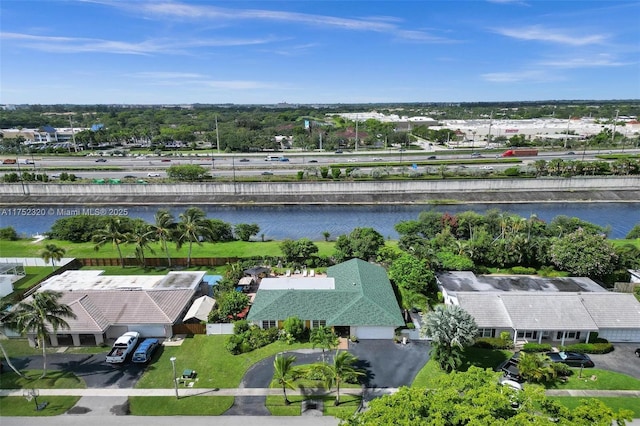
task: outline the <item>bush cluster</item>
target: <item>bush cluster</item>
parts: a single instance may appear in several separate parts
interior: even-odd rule
[[[513,342],[510,340],[500,338],[488,337],[482,337],[476,339],[473,346],[475,347],[489,349],[509,349],[513,348]]]
[[[254,350],[272,343],[277,340],[279,330],[276,328],[272,328],[264,330],[255,325],[249,323],[245,320],[234,322],[234,334],[229,337],[224,347],[233,355],[250,352]]]
[[[513,266],[511,269],[512,274],[523,275],[532,275],[536,274],[536,269],[532,267]]]
[[[530,342],[523,345],[522,351],[525,352],[529,353],[534,352],[548,352],[552,350],[552,344],[542,343],[541,344],[533,342]]]
[[[614,350],[613,344],[607,342],[605,343],[578,343],[561,347],[561,350],[565,351],[582,353],[593,354],[603,354],[608,353]]]

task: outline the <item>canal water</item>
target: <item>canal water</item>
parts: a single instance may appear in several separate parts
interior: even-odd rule
[[[355,227],[373,227],[386,238],[398,238],[394,225],[401,221],[416,219],[420,212],[431,210],[442,212],[457,213],[470,210],[482,213],[490,209],[498,209],[527,217],[534,215],[548,222],[558,215],[577,217],[586,221],[610,228],[609,237],[614,238],[624,238],[634,225],[640,223],[640,202],[634,203],[558,203],[441,205],[437,206],[421,205],[368,205],[330,206],[324,205],[290,206],[228,206],[210,205],[200,206],[210,218],[215,218],[232,224],[245,223],[257,223],[260,228],[259,236],[263,234],[265,239],[298,239],[304,237],[321,241],[326,230],[334,240],[339,235],[350,233]],[[57,219],[78,214],[107,214],[141,218],[152,224],[155,212],[163,206],[121,206],[117,205],[93,206],[67,206],[46,205],[27,208],[0,207],[0,227],[13,226],[20,235],[30,236],[47,232]],[[189,206],[166,206],[176,217]]]

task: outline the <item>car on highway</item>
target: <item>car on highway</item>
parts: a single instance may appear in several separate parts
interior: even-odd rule
[[[268,171],[265,171],[260,174],[264,175],[273,175],[273,173]]]
[[[107,160],[103,158],[98,158],[100,159],[96,159],[95,162],[99,162],[102,163],[107,162]]]
[[[161,162],[171,162],[171,159],[162,159]]]
[[[436,158],[436,156],[434,155],[427,157],[427,160],[435,160]]]
[[[289,158],[285,157],[280,157],[279,160],[281,162],[288,162],[290,161]]]
[[[481,169],[486,170],[494,170],[494,167],[493,166],[485,165],[486,166],[482,166]]]
[[[307,161],[310,163],[318,163],[318,161],[314,159]]]
[[[478,152],[473,152],[471,155],[472,158],[481,158],[482,156],[483,155]]]
[[[568,152],[567,151],[567,155],[576,155],[576,153],[572,151]]]
[[[350,158],[352,159],[348,159],[347,162],[354,163],[358,161],[356,158]]]
[[[635,351],[635,355],[640,358],[640,348],[637,348]]]
[[[569,366],[576,367],[595,367],[593,362],[588,355],[580,353],[574,352],[566,352],[562,351],[560,352],[547,352],[546,354],[552,362],[558,362],[563,363]]]
[[[136,176],[132,175],[125,175],[124,178],[127,179],[136,179]]]
[[[335,151],[335,154],[342,154],[343,152],[343,151],[339,149]]]
[[[249,162],[250,160],[246,158],[243,158],[238,161],[240,162]]]
[[[147,177],[160,177],[160,173],[154,172],[149,172],[148,174],[147,172]]]
[[[375,157],[371,160],[376,161],[383,161],[383,158],[379,157]]]

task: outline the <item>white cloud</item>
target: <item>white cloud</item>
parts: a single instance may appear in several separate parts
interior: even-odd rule
[[[546,42],[576,46],[582,46],[594,44],[601,44],[608,38],[604,35],[599,34],[587,35],[571,35],[562,31],[540,26],[531,26],[529,27],[505,28],[499,28],[492,30],[497,33],[509,37],[521,40]]]
[[[607,54],[600,54],[587,57],[578,57],[554,60],[551,60],[539,62],[539,65],[560,68],[584,68],[607,67],[616,67],[625,66],[631,64],[618,61]]]
[[[87,53],[92,52],[118,54],[145,55],[164,53],[184,54],[192,48],[241,46],[265,44],[276,40],[275,38],[233,39],[197,39],[176,41],[172,39],[154,39],[137,42],[83,38],[48,36],[43,36],[15,33],[0,33],[0,40],[17,41],[22,47],[42,51],[61,53]]]
[[[482,79],[494,83],[510,83],[533,82],[538,82],[536,83],[554,81],[561,79],[556,76],[554,76],[542,70],[521,70],[523,71],[509,72],[486,73],[481,75]]]
[[[149,1],[147,2],[105,2],[104,4],[128,10],[134,13],[171,19],[196,20],[223,20],[228,22],[234,20],[250,20],[273,21],[298,24],[303,24],[326,28],[336,28],[353,31],[365,31],[392,34],[399,38],[415,41],[432,42],[441,42],[445,40],[440,37],[434,36],[424,31],[412,30],[405,30],[400,27],[401,19],[387,16],[379,16],[364,18],[345,18],[333,16],[271,10],[253,9],[231,9],[208,5],[196,4],[195,5],[169,1],[159,2]]]

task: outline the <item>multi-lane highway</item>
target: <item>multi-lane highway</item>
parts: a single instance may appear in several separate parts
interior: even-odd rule
[[[0,173],[4,174],[9,171],[32,171],[45,172],[54,178],[63,172],[74,173],[77,177],[90,179],[103,178],[132,178],[149,180],[160,179],[167,177],[166,169],[173,165],[194,164],[209,169],[211,175],[220,177],[259,176],[269,178],[273,175],[292,175],[301,169],[337,165],[348,167],[357,167],[366,170],[387,164],[400,170],[404,165],[408,167],[417,162],[435,167],[445,164],[449,168],[463,167],[497,171],[518,164],[528,163],[541,159],[549,161],[555,159],[592,161],[602,152],[594,150],[586,151],[574,151],[540,152],[538,156],[517,158],[523,163],[503,162],[500,154],[493,151],[479,151],[473,156],[469,153],[455,153],[448,151],[370,151],[335,153],[288,152],[271,155],[262,154],[214,154],[150,156],[127,157],[71,156],[48,156],[18,157],[18,163],[0,165]],[[460,160],[460,165],[452,164],[452,160]],[[34,164],[24,164],[25,159]],[[287,161],[281,161],[282,156]]]

